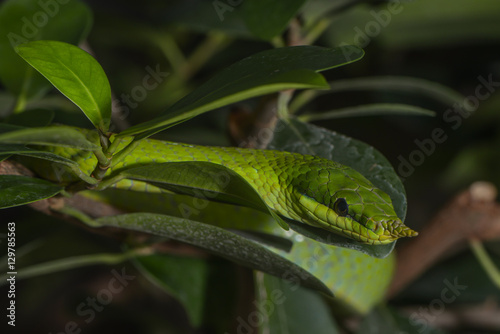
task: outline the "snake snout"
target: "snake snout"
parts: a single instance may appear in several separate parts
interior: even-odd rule
[[[418,235],[418,232],[413,230],[407,226],[399,220],[394,220],[396,221],[389,222],[387,225],[387,230],[394,239],[396,239],[404,237],[414,237]]]

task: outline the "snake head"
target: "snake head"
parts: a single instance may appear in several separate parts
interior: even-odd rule
[[[296,208],[300,220],[308,225],[316,226],[367,244],[386,244],[394,241],[402,237],[412,237],[419,234],[406,226],[396,214],[389,195],[377,188],[358,172],[349,167],[328,161],[326,167],[323,162],[312,168],[298,178],[298,182],[292,185],[298,204]]]

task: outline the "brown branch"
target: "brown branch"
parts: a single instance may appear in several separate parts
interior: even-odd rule
[[[473,305],[449,307],[441,311],[438,316],[425,317],[425,321],[432,327],[450,331],[462,330],[465,328],[473,328],[491,333],[500,328],[500,306],[494,298],[490,298],[481,303]],[[422,314],[422,308],[419,304],[415,306],[402,307],[400,311],[409,317],[415,314]]]
[[[418,237],[407,242],[398,249],[396,271],[388,293],[389,298],[394,296],[429,268],[444,257],[466,245],[468,240],[474,239],[484,241],[500,239],[500,204],[495,201],[497,193],[496,189],[492,184],[484,182],[476,182],[465,191],[458,195],[439,211],[420,233]]]

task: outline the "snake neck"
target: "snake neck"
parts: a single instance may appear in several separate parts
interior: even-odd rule
[[[265,202],[279,214],[292,219],[299,219],[292,207],[286,203],[292,203],[292,182],[307,169],[307,165],[311,163],[316,157],[271,150],[260,150],[229,147],[210,147],[163,141],[151,140],[144,140],[128,155],[107,172],[113,175],[125,169],[155,163],[198,161],[209,162],[227,167],[242,177],[258,192]],[[144,185],[136,182],[124,181],[116,186],[120,188],[124,188],[136,190],[145,190]],[[128,140],[122,144],[127,145]]]

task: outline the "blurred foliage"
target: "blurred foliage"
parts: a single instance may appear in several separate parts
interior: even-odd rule
[[[453,110],[453,104],[422,93],[419,89],[395,89],[389,86],[378,89],[340,91],[318,96],[296,111],[300,115],[351,107],[356,104],[400,103],[436,111],[435,117],[386,115],[316,120],[315,124],[367,142],[383,153],[398,171],[418,150],[425,159],[404,176],[408,205],[406,224],[415,227],[424,225],[451,196],[474,181],[487,180],[500,187],[498,148],[500,144],[500,20],[500,2],[493,0],[475,2],[463,0],[384,2],[386,1],[332,0],[293,1],[288,10],[265,16],[265,25],[259,26],[259,9],[267,11],[265,1],[232,1],[217,1],[224,6],[217,8],[210,0],[144,1],[75,1],[54,7],[32,6],[31,13],[58,11],[47,23],[65,26],[66,41],[76,44],[82,41],[103,67],[113,88],[114,132],[151,119],[229,65],[245,57],[286,43],[289,35],[288,23],[300,25],[305,39],[319,46],[333,47],[356,44],[365,50],[365,59],[324,74],[329,82],[370,77],[402,76],[433,81],[453,89],[473,101],[479,88],[482,94],[474,111],[462,114]],[[261,292],[283,282],[265,276],[252,280],[251,272],[217,257],[175,255],[175,251],[160,261],[154,255],[104,266],[105,261],[96,261],[96,265],[17,281],[18,329],[60,332],[70,320],[85,332],[120,331],[134,333],[222,333],[247,328],[249,319],[239,320],[241,314],[252,314],[255,282],[268,284],[257,286]],[[436,332],[421,321],[409,326],[412,313],[396,311],[392,307],[426,307],[441,294],[445,279],[468,286],[449,308],[473,306],[492,300],[497,303],[500,297],[469,252],[462,253],[432,269],[393,301],[390,308],[379,307],[359,324],[358,333],[396,333],[403,330],[409,333]],[[18,267],[53,260],[61,257],[122,252],[121,242],[58,221],[20,206],[2,211],[2,222],[16,221]],[[0,55],[5,60],[0,68],[0,117],[5,118],[13,108],[22,108],[15,96],[24,88],[27,111],[42,110],[38,127],[53,118],[54,122],[87,127],[88,120],[58,92],[39,98],[51,86],[40,77],[27,87],[4,84],[5,77],[12,77],[11,65],[26,66],[10,49],[10,40],[1,39]],[[202,115],[157,136],[162,139],[210,145],[228,145],[227,122],[231,107],[223,107],[219,112]],[[280,303],[276,315],[284,313],[334,328],[336,321],[325,313],[324,300],[307,290],[290,293],[290,304]],[[112,297],[114,302],[92,312],[87,297],[98,297],[113,276],[113,270],[126,273],[139,283]],[[20,31],[26,21],[13,14],[25,1],[5,1],[0,8],[0,34],[3,39],[10,31]],[[158,78],[156,88],[138,96],[138,88],[148,73],[156,70],[168,72],[167,78]],[[445,140],[427,147],[427,153],[416,143],[431,140],[434,129],[443,129]],[[242,108],[256,108],[262,102],[258,97],[237,104]],[[499,261],[498,243],[490,243],[488,247]],[[275,317],[265,324],[269,330],[282,320]],[[309,304],[297,310],[293,300],[300,296],[299,302]],[[8,122],[19,125],[19,115],[10,115]],[[456,333],[477,332],[473,328],[452,331]],[[50,33],[32,39],[53,39]],[[154,277],[143,275],[145,267]],[[0,294],[7,295],[7,288],[3,286]],[[180,275],[169,275],[166,268]],[[96,320],[87,322],[94,313]],[[290,326],[298,327],[288,318]]]

